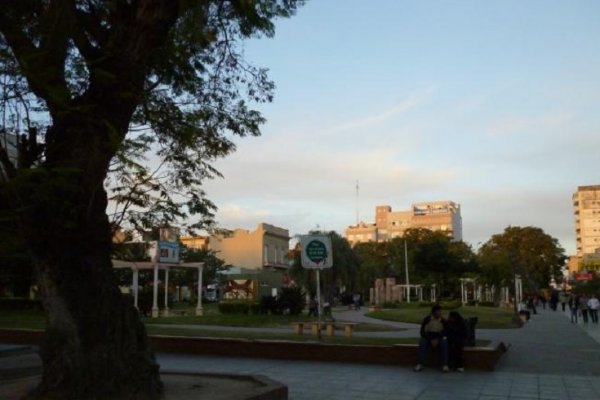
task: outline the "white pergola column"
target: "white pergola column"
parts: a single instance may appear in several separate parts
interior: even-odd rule
[[[466,303],[465,298],[465,289],[464,280],[462,279],[460,279],[461,285],[461,300],[462,304],[464,304]]]
[[[164,294],[164,308],[163,315],[165,316],[169,316],[168,299],[169,276],[169,267],[165,267],[165,273]]]
[[[515,283],[515,295],[516,299],[515,299],[517,303],[521,303],[523,298],[522,284],[522,280],[520,276],[516,274]]]
[[[134,297],[134,306],[137,310],[138,308],[138,303],[139,283],[139,273],[137,269],[137,268],[133,269],[132,268],[133,276],[133,280],[132,285]]]
[[[203,314],[202,299],[202,280],[203,266],[199,267],[198,268],[198,300],[196,310],[196,315],[198,316],[202,316]]]
[[[152,313],[152,317],[155,318],[159,316],[159,312],[157,296],[158,296],[158,263],[157,263],[155,264],[154,265],[154,270],[153,291],[153,302]]]
[[[423,300],[423,288],[421,285],[419,288],[419,298],[422,303]]]

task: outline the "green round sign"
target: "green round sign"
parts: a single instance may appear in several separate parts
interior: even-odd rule
[[[327,259],[328,255],[326,246],[323,242],[316,240],[312,240],[306,245],[305,250],[306,255],[308,259],[316,264],[320,264]]]

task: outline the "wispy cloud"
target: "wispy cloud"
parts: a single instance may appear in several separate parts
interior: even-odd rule
[[[566,126],[573,118],[573,113],[562,112],[530,117],[508,117],[492,121],[486,128],[486,132],[492,135],[510,135],[525,132],[542,133],[552,129]]]
[[[368,128],[382,123],[398,117],[417,107],[426,101],[434,92],[434,87],[428,87],[423,92],[403,100],[387,109],[376,113],[372,115],[362,116],[352,120],[335,125],[317,132],[318,135],[329,135],[354,130],[364,130]]]

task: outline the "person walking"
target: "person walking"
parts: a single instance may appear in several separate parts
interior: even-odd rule
[[[449,372],[448,361],[448,343],[446,331],[446,321],[443,319],[440,305],[437,304],[432,307],[430,315],[424,318],[421,324],[419,345],[417,353],[417,363],[414,369],[415,373],[421,371],[425,362],[429,348],[439,348],[443,372]]]
[[[565,291],[561,291],[559,294],[559,300],[561,304],[562,308],[563,313],[565,310],[566,303],[569,301],[569,298],[566,292]]]
[[[312,297],[311,298],[309,304],[309,309],[308,316],[318,316],[318,305],[316,300]]]
[[[355,311],[356,310],[360,310],[360,303],[361,295],[358,293],[354,293],[352,297],[353,302]]]
[[[540,299],[541,305],[542,303],[542,307],[545,311],[547,303],[547,299],[545,294],[542,294],[539,299]]]
[[[579,308],[584,324],[588,324],[588,300],[587,295],[583,294],[579,297],[578,304]]]
[[[568,301],[569,309],[570,309],[571,321],[572,324],[577,324],[578,322],[578,306],[579,300],[575,293],[571,293],[571,294]]]
[[[559,296],[557,291],[555,290],[553,290],[550,297],[550,307],[553,311],[557,311],[557,305],[559,301]]]
[[[531,296],[528,296],[526,303],[527,309],[531,311],[533,314],[537,314],[536,303],[534,296],[530,295]]]
[[[588,305],[590,316],[592,323],[598,324],[598,310],[600,307],[600,302],[594,293],[593,293],[588,301]]]

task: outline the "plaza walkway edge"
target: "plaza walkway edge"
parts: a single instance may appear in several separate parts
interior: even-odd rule
[[[165,336],[149,336],[155,352],[236,357],[263,358],[292,360],[315,361],[328,361],[406,366],[414,364],[416,357],[417,345],[400,344],[390,346],[380,345],[345,345],[320,343],[316,341],[300,342],[281,340],[258,340],[229,338],[216,338]],[[503,343],[496,342],[493,346],[465,348],[465,367],[475,370],[493,371],[507,348]],[[43,337],[43,331],[14,329],[0,329],[0,343],[39,345]]]

